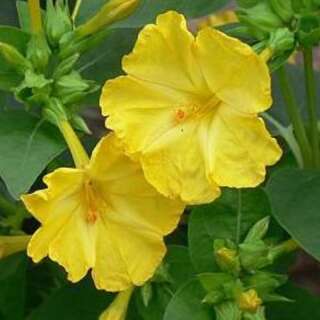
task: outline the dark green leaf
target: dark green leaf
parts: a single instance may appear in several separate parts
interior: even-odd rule
[[[62,137],[54,126],[44,122],[24,111],[2,111],[0,114],[0,175],[6,184],[10,193],[16,198],[21,194],[29,190],[36,179],[45,168],[47,164],[64,150],[65,146]]]
[[[98,291],[90,279],[88,278],[76,284],[70,284],[60,289],[46,299],[44,303],[29,316],[28,320],[73,320],[97,320],[99,316],[102,312],[112,300],[112,295],[107,293],[104,291]]]
[[[24,320],[25,291],[26,277],[27,259],[24,253],[19,253],[7,257],[1,260],[0,261],[0,319],[7,320]]]
[[[320,298],[311,294],[304,289],[298,288],[294,284],[290,283],[278,291],[280,294],[291,299],[295,301],[291,303],[283,302],[278,302],[270,304],[267,304],[267,320],[299,320],[303,319],[310,320],[316,320],[320,319]]]
[[[193,279],[180,288],[175,294],[169,304],[167,308],[163,319],[166,320],[214,320],[215,318],[214,312],[213,308],[202,302],[207,293],[200,283],[198,279]]]
[[[320,220],[319,214],[320,204],[320,172],[315,170],[284,169],[276,172],[271,178],[267,186],[266,190],[270,200],[273,214],[280,224],[305,250],[318,259],[320,259],[320,242],[319,238]]]
[[[216,239],[228,239],[235,240],[236,233],[238,202],[238,191],[231,189],[225,189],[221,198],[211,204],[197,207],[192,210],[189,226],[189,246],[191,259],[197,272],[209,272],[217,270],[215,266],[213,252],[213,241]],[[242,190],[242,203],[241,236],[242,238],[253,224],[262,218],[270,214],[270,210],[267,198],[262,189],[250,189]]]

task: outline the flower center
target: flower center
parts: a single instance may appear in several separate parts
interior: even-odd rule
[[[216,110],[217,106],[222,102],[214,95],[204,101],[195,103],[190,103],[189,105],[176,108],[174,112],[174,118],[176,123],[179,124],[190,118],[194,118],[193,119],[201,117],[208,114],[211,111]]]
[[[88,224],[94,224],[98,218],[100,214],[99,215],[99,210],[101,202],[100,198],[96,193],[93,186],[92,182],[89,180],[85,182],[84,190],[85,188],[85,194],[87,207],[87,211],[85,219]]]

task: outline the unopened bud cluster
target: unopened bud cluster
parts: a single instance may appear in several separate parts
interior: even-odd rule
[[[267,217],[259,221],[251,228],[243,242],[237,246],[233,241],[218,239],[214,241],[214,260],[221,271],[210,275],[210,285],[206,276],[200,277],[200,280],[205,288],[211,288],[203,299],[203,303],[213,305],[216,313],[217,320],[228,320],[232,319],[247,320],[265,320],[265,308],[263,304],[270,301],[289,301],[284,297],[278,294],[274,291],[287,281],[287,276],[270,272],[264,269],[273,264],[276,258],[297,248],[296,243],[291,240],[278,244],[272,244],[264,239],[268,231],[269,225],[269,218]]]
[[[87,133],[90,132],[83,119],[77,114],[78,110],[74,106],[79,104],[82,100],[99,89],[99,85],[93,81],[84,79],[80,73],[75,69],[81,54],[98,44],[97,38],[101,41],[106,34],[107,27],[113,23],[122,19],[132,13],[138,4],[138,0],[108,0],[99,12],[85,23],[76,28],[72,20],[67,1],[61,0],[47,0],[46,10],[42,18],[40,28],[32,32],[25,53],[6,43],[0,43],[0,53],[17,75],[16,79],[22,79],[12,89],[17,100],[31,107],[40,107],[45,119],[55,124],[58,119],[64,118],[69,120],[74,127]]]

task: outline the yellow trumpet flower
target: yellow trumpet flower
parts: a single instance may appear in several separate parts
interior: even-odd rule
[[[185,18],[176,12],[171,11],[158,16],[156,23],[147,25],[140,33],[132,53],[124,57],[122,62],[123,70],[128,74],[106,82],[100,101],[103,113],[107,117],[106,126],[114,131],[126,147],[127,152],[140,159],[146,178],[158,191],[170,198],[179,198],[188,203],[195,204],[210,202],[220,195],[220,186],[243,188],[256,186],[265,180],[266,167],[278,161],[281,155],[281,150],[275,139],[271,137],[258,113],[266,110],[272,105],[270,74],[265,60],[268,55],[259,56],[247,45],[212,28],[207,27],[201,30],[196,37],[188,31]]]
[[[96,288],[112,291],[122,291],[133,285],[141,285],[151,277],[165,255],[166,248],[162,238],[175,229],[185,205],[180,202],[167,199],[161,195],[145,180],[140,165],[124,155],[118,141],[113,135],[109,135],[101,140],[94,150],[90,161],[87,157],[82,147],[67,122],[62,123],[60,127],[72,152],[78,168],[60,168],[44,177],[47,188],[21,197],[28,209],[42,225],[33,236],[28,247],[28,254],[34,262],[38,262],[47,256],[64,267],[67,272],[70,281],[76,282],[83,278],[91,268]]]

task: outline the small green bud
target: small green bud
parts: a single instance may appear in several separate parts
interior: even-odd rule
[[[74,103],[83,98],[87,95],[99,89],[99,88],[94,81],[87,80],[83,79],[79,73],[74,71],[69,74],[65,75],[58,79],[55,83],[55,92],[56,96],[60,98],[63,104],[70,104]]]
[[[240,9],[238,12],[239,21],[251,28],[253,35],[260,39],[260,38],[264,38],[271,32],[279,28],[283,27],[283,23],[279,16],[273,11],[270,5],[269,1],[261,1],[256,6],[246,9]]]
[[[47,0],[47,7],[45,19],[45,28],[47,36],[49,42],[52,47],[57,47],[62,36],[66,33],[72,31],[73,27],[68,6],[65,4],[64,0],[57,0],[54,6],[53,0]]]
[[[139,0],[109,0],[99,11],[98,13],[87,22],[76,29],[76,34],[81,37],[85,37],[92,34],[96,33],[105,27],[110,25],[127,17],[133,13],[139,4]]]
[[[40,72],[43,72],[47,66],[51,55],[51,51],[47,42],[46,38],[41,33],[39,34],[33,34],[30,41],[29,41],[27,49],[27,57],[31,62],[35,69]]]
[[[291,1],[277,0],[270,0],[271,8],[272,6],[273,10],[284,22],[289,23],[293,17],[294,16],[294,12],[293,10]]]
[[[43,108],[43,117],[48,121],[55,125],[58,125],[62,120],[66,120],[68,119],[67,114],[62,103],[56,98],[52,98],[47,101],[47,104],[45,108]]]
[[[60,63],[55,70],[52,77],[55,79],[58,79],[65,75],[70,74],[73,69],[80,56],[80,54],[76,53],[75,54],[61,61]]]
[[[11,45],[1,42],[0,43],[0,53],[9,64],[20,73],[24,74],[27,70],[32,69],[32,65],[30,63],[16,48]]]
[[[283,255],[294,251],[298,249],[299,247],[298,243],[291,239],[290,239],[270,249],[269,254],[269,259],[273,261],[279,257]]]
[[[293,51],[295,47],[295,35],[289,29],[285,28],[281,28],[272,32],[267,46],[272,50],[274,55],[280,55],[288,51]]]
[[[243,243],[239,245],[239,253],[241,265],[243,268],[250,272],[253,271],[260,269],[268,265],[270,265],[271,262],[268,256],[269,250],[268,246],[262,241],[260,240],[258,241],[247,243]]]
[[[244,241],[246,243],[252,242],[253,241],[262,240],[266,234],[268,230],[270,222],[270,217],[265,217],[256,223],[249,231]]]
[[[83,118],[77,114],[73,114],[71,117],[70,122],[72,126],[72,127],[89,135],[92,134],[91,130],[89,128]]]
[[[234,274],[234,275],[238,275],[240,271],[240,264],[238,255],[236,250],[225,247],[224,244],[225,242],[218,239],[219,240],[215,240],[214,245],[214,254],[216,262],[222,271],[228,272]]]
[[[142,301],[145,307],[148,307],[149,303],[151,300],[153,295],[153,291],[152,284],[149,282],[148,282],[143,286],[141,288],[141,295]]]
[[[238,306],[235,302],[225,302],[215,306],[216,318],[218,320],[241,320],[242,314],[242,313]]]

